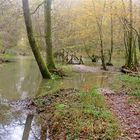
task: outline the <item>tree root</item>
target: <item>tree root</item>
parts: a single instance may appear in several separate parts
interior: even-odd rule
[[[0,58],[0,64],[5,63],[10,63],[11,61],[6,59]]]
[[[140,74],[138,70],[138,67],[134,67],[131,69],[127,68],[126,66],[122,66],[120,70],[122,73],[127,74],[130,76],[135,77],[136,77],[140,78]]]
[[[107,64],[106,62],[106,66],[113,66],[113,64],[108,62]]]
[[[63,70],[64,69],[51,69],[50,72],[59,76],[62,77],[62,78],[67,76]]]

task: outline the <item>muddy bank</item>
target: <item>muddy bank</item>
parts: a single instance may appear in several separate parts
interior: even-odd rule
[[[21,111],[32,114],[37,114],[46,110],[46,107],[48,107],[53,103],[59,98],[61,98],[65,96],[71,96],[69,95],[74,94],[78,92],[78,90],[73,88],[74,89],[61,89],[51,95],[52,94],[43,96],[36,98],[31,98],[33,99],[28,98],[23,100],[12,101],[8,103],[11,108],[12,106],[13,111]]]
[[[96,66],[97,67],[93,66],[79,65],[73,65],[71,66],[73,71],[83,73],[91,73],[102,72],[104,71],[100,68],[102,67]],[[114,67],[109,67],[108,66],[107,71],[104,72],[120,72],[120,68]]]
[[[95,67],[88,66],[82,65],[72,65],[72,67],[73,71],[78,72],[94,72],[92,73],[99,71],[99,68]]]
[[[10,105],[13,109],[14,112],[21,111],[28,114],[31,114],[38,117],[42,119],[43,125],[44,129],[45,128],[44,132],[47,132],[47,136],[51,140],[56,140],[77,139],[93,139],[97,140],[102,139],[114,140],[117,139],[119,132],[117,125],[114,120],[111,116],[109,112],[107,111],[102,98],[102,95],[97,93],[96,90],[95,90],[88,92],[81,92],[75,89],[60,89],[60,90],[52,94],[47,95],[45,96],[32,99],[21,100],[19,101],[11,102]]]
[[[11,60],[0,58],[0,64],[4,63],[8,63],[13,62]]]

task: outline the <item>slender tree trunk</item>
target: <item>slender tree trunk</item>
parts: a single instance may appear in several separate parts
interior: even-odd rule
[[[100,46],[101,58],[102,66],[104,70],[107,70],[105,61],[104,50],[103,36],[102,23],[103,25],[103,15],[99,18],[98,19],[97,15],[95,15],[96,17],[96,21],[98,29],[99,35]],[[104,4],[103,13],[105,12],[106,0],[105,0]],[[94,1],[91,2],[93,2],[94,12],[96,12],[95,7]]]
[[[38,47],[34,37],[33,32],[31,17],[30,15],[29,4],[28,0],[22,0],[23,5],[23,9],[25,22],[27,33],[30,45],[35,58],[39,67],[41,73],[44,79],[45,78],[51,78],[50,72],[49,71],[41,55]]]
[[[140,24],[138,27],[138,42],[139,52],[140,50]],[[139,12],[138,16],[140,17],[140,9],[139,7]],[[139,6],[140,8],[140,3]]]
[[[110,39],[111,46],[110,51],[109,54],[110,52],[109,57],[109,64],[113,63],[112,62],[113,49],[114,45],[114,34],[113,21],[112,8],[112,4],[111,2],[110,13],[111,13],[110,16],[110,20],[111,34],[111,41]]]
[[[131,68],[133,64],[133,15],[132,11],[133,13],[132,0],[129,0],[129,4],[130,4],[129,8],[130,12],[130,26],[129,39],[129,43],[128,56],[128,65],[127,63],[128,68]]]
[[[107,70],[105,61],[104,52],[103,44],[103,40],[100,40],[101,51],[101,55],[102,65],[104,70]]]
[[[27,116],[26,120],[23,134],[22,139],[23,140],[28,140],[29,139],[30,129],[31,131],[31,126],[33,119],[34,116],[32,115],[27,115]]]
[[[124,30],[124,38],[123,36],[124,40],[125,52],[125,66],[128,62],[128,45],[127,36],[128,36],[125,29],[125,25],[123,28]]]
[[[51,23],[51,10],[52,0],[45,0],[44,5],[44,9],[45,23],[45,34],[46,48],[46,59],[49,70],[56,69],[53,57],[52,42],[52,38]]]
[[[101,55],[102,66],[104,70],[107,70],[105,61],[104,50],[103,38],[102,27],[102,23],[101,26],[98,22],[99,33],[100,43],[101,51],[100,49]]]
[[[134,52],[133,51],[134,56],[134,64],[137,68],[139,64],[138,65],[137,52],[136,39],[132,39],[135,41],[133,41],[134,47],[133,46]]]
[[[138,42],[139,52],[140,50],[140,28],[139,26],[138,37]]]

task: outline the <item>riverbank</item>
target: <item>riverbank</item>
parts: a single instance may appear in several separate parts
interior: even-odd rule
[[[21,103],[21,107],[18,111],[21,110],[25,113],[31,113],[43,119],[44,124],[48,130],[49,136],[48,136],[50,140],[54,140],[73,139],[114,139],[114,140],[118,138],[120,134],[120,132],[117,123],[114,118],[109,111],[106,106],[104,99],[101,94],[99,94],[97,90],[93,89],[94,90],[88,92],[84,92],[73,89],[60,89],[60,90],[52,94],[41,97],[31,100],[30,99],[25,101],[26,100],[14,102],[13,101],[10,105],[17,111],[17,107],[18,109]]]
[[[135,77],[131,77],[115,71],[110,70],[106,72],[100,69],[100,67],[82,66],[82,71],[77,65],[73,66],[69,65],[64,65],[66,66],[59,65],[59,67],[64,68],[68,76],[61,79],[43,80],[40,84],[41,76],[38,70],[35,62],[31,59],[26,59],[22,57],[14,63],[6,65],[1,69],[1,77],[3,76],[1,83],[1,95],[2,99],[9,99],[7,100],[2,100],[1,105],[1,123],[6,123],[6,131],[9,131],[9,126],[12,130],[16,129],[13,126],[17,125],[17,122],[21,117],[22,123],[17,127],[18,131],[20,127],[20,139],[26,132],[28,129],[28,135],[30,132],[34,138],[34,133],[36,133],[36,138],[40,139],[40,137],[46,137],[52,139],[65,139],[69,140],[74,139],[100,139],[119,140],[134,139],[139,136],[139,127],[136,125],[139,124],[139,112],[138,110],[140,106],[138,102],[139,92],[139,78]],[[8,132],[8,135],[3,134],[2,140],[9,138],[7,137],[12,134]],[[4,104],[10,100],[10,107]],[[10,79],[16,78],[11,82],[8,80],[10,75]],[[4,85],[11,85],[11,87],[5,87],[4,89]],[[8,74],[7,80],[5,78],[9,72],[13,74]],[[7,127],[7,120],[10,123]],[[36,128],[33,133],[34,125]],[[73,68],[77,67],[77,71]],[[12,135],[17,135],[15,130],[15,133]],[[86,68],[88,71],[84,72]],[[7,84],[8,81],[12,83]],[[0,130],[4,130],[2,127]],[[23,89],[19,87],[24,87]],[[11,121],[8,120],[11,118]]]
[[[8,54],[0,54],[0,64],[4,63],[8,63],[12,62],[15,56],[16,55]]]
[[[103,72],[104,71],[105,73],[105,71],[101,69],[101,66],[93,66],[79,65],[72,65],[71,67],[73,71],[81,73],[90,73]],[[120,72],[120,68],[118,67],[111,66],[109,67],[108,67],[106,72],[116,72]]]

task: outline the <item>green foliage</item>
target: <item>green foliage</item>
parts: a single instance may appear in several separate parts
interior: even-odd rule
[[[51,74],[51,79],[54,80],[60,79],[60,77],[59,76],[55,74]]]
[[[63,97],[62,99],[58,99],[54,104],[55,109],[53,117],[51,118],[52,124],[51,123],[52,127],[56,121],[57,123],[57,128],[55,125],[55,135],[57,132],[57,136],[53,136],[55,137],[59,137],[64,129],[66,132],[66,136],[68,140],[73,140],[71,139],[77,140],[80,138],[92,140],[93,139],[116,139],[119,133],[118,127],[116,122],[106,107],[105,102],[105,101],[102,95],[98,93],[96,89],[95,88],[89,92],[79,92],[79,93],[67,96],[68,97],[64,96]]]
[[[116,76],[116,80],[113,85],[117,90],[118,86],[120,88],[123,88],[121,87],[125,88],[125,89],[128,93],[130,95],[134,96],[138,99],[140,99],[140,85],[139,87],[140,83],[140,78],[139,77],[135,77],[124,74],[119,75],[117,78]],[[116,84],[117,86],[115,86]]]
[[[127,75],[121,75],[120,78],[120,80],[127,83],[128,84],[133,84],[133,86],[137,84],[140,84],[140,78],[136,77],[134,77]]]
[[[63,104],[56,104],[55,107],[55,109],[59,110],[63,110],[65,107],[65,105]]]
[[[46,102],[44,99],[39,99],[35,101],[35,104],[39,106],[44,106]]]
[[[7,59],[10,60],[14,58],[16,56],[13,54],[0,54],[0,58],[6,59],[7,61]]]
[[[131,95],[134,96],[140,100],[140,90],[135,90],[137,91],[133,91],[132,90]]]

